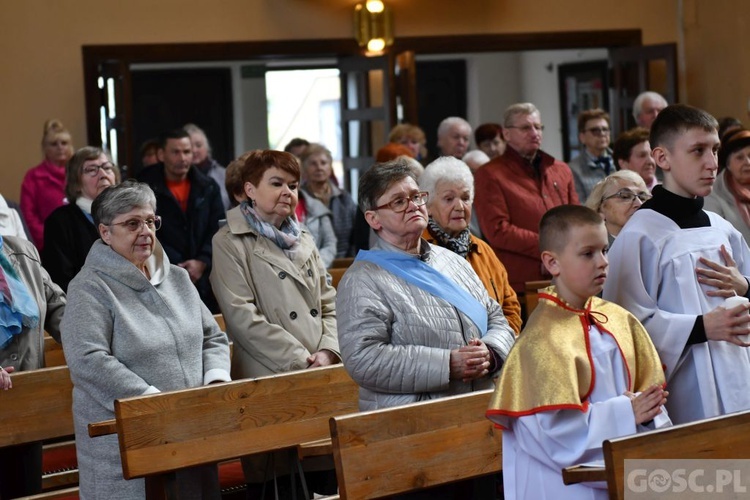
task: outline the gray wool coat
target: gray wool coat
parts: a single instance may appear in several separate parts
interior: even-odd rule
[[[171,265],[158,242],[154,252],[157,261],[150,281],[130,262],[100,241],[95,242],[82,269],[69,285],[67,309],[61,327],[65,354],[74,386],[73,404],[81,499],[128,499],[145,498],[144,480],[123,480],[117,436],[88,438],[88,423],[114,418],[114,400],[156,392],[189,388],[220,380],[229,381],[230,363],[228,341],[203,303],[184,269]]]
[[[347,371],[360,387],[359,406],[362,411],[384,408],[493,388],[491,377],[498,371],[515,341],[515,335],[503,314],[501,306],[489,296],[481,281],[467,261],[451,251],[422,241],[423,261],[455,282],[486,307],[488,318],[488,329],[484,336],[471,320],[448,302],[367,261],[354,261],[339,283],[336,305],[339,341],[343,363]],[[468,383],[458,380],[450,380],[450,351],[467,345],[471,338],[480,338],[499,358],[494,374]],[[373,249],[403,252],[379,238]]]

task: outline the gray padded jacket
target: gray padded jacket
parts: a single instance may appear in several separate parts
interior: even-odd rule
[[[467,383],[450,379],[450,351],[466,345],[470,339],[480,337],[481,333],[471,320],[449,303],[367,261],[355,261],[343,277],[337,292],[337,313],[339,342],[344,366],[360,387],[359,406],[362,411],[383,408],[491,388],[493,373],[483,379]],[[421,240],[422,260],[463,287],[486,307],[488,315],[488,332],[481,339],[496,355],[496,359],[504,361],[516,338],[497,302],[490,298],[481,282],[469,264],[455,253]],[[379,238],[373,249],[403,252]],[[502,363],[496,363],[495,372],[500,369]]]

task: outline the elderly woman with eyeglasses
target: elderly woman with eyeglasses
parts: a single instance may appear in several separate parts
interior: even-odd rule
[[[66,193],[69,204],[57,208],[46,220],[44,226],[44,237],[45,245],[41,253],[42,263],[54,281],[66,292],[70,282],[83,266],[91,246],[99,237],[99,232],[94,224],[91,208],[93,201],[103,190],[120,182],[120,172],[107,153],[96,147],[85,147],[78,150],[68,162],[66,169]]]
[[[609,236],[610,247],[625,224],[640,206],[652,197],[641,175],[629,170],[620,170],[609,175],[595,185],[586,201],[585,205],[600,214],[604,220]]]
[[[359,185],[360,206],[368,223],[377,234],[377,241],[370,251],[361,251],[340,282],[337,302],[339,339],[344,366],[360,387],[359,404],[361,410],[372,410],[464,393],[492,387],[492,377],[500,368],[516,338],[498,303],[490,298],[483,284],[467,261],[452,251],[429,243],[421,237],[429,221],[426,208],[428,193],[421,191],[409,167],[400,160],[374,165],[361,177]]]
[[[427,227],[422,235],[427,242],[446,248],[467,260],[482,282],[489,295],[501,305],[506,318],[516,334],[520,333],[522,323],[520,306],[516,294],[510,286],[506,269],[489,245],[470,233],[469,225],[471,219],[474,190],[473,176],[469,167],[462,161],[452,157],[441,157],[428,165],[419,179],[420,189],[429,193],[426,206],[429,216]]]
[[[67,306],[61,327],[64,351],[73,383],[73,407],[81,498],[109,498],[128,499],[145,498],[144,479],[123,480],[117,436],[89,438],[87,426],[91,423],[114,418],[114,400],[124,398],[195,387],[229,380],[230,362],[228,340],[202,302],[186,270],[170,263],[155,235],[161,220],[156,214],[156,197],[148,185],[127,180],[119,185],[105,189],[92,203],[92,214],[101,239],[93,244],[85,264],[69,285]],[[178,485],[186,491],[203,491],[207,497],[220,498],[216,467],[190,469],[177,474]]]

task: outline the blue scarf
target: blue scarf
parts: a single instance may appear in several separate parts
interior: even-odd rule
[[[3,239],[0,235],[0,348],[6,347],[14,336],[20,334],[24,328],[35,328],[39,323],[39,308],[26,286],[20,279],[17,273],[3,251]]]
[[[455,282],[417,258],[395,252],[378,250],[360,250],[355,260],[363,260],[371,262],[414,285],[446,301],[470,318],[484,336],[487,332],[488,318],[486,308],[475,298]]]

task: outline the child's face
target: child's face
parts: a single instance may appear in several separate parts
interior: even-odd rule
[[[607,274],[608,262],[607,256],[608,246],[608,236],[604,224],[593,225],[587,224],[572,227],[567,236],[568,241],[562,252],[544,252],[551,254],[546,258],[542,255],[549,272],[554,276],[558,294],[573,307],[583,308],[589,297],[596,295],[602,291]]]
[[[653,155],[658,165],[666,172],[664,184],[666,189],[674,193],[687,198],[704,197],[710,194],[715,181],[718,168],[717,154],[720,143],[717,131],[706,131],[700,128],[692,128],[680,134],[675,138],[671,147],[661,146],[654,148]]]

